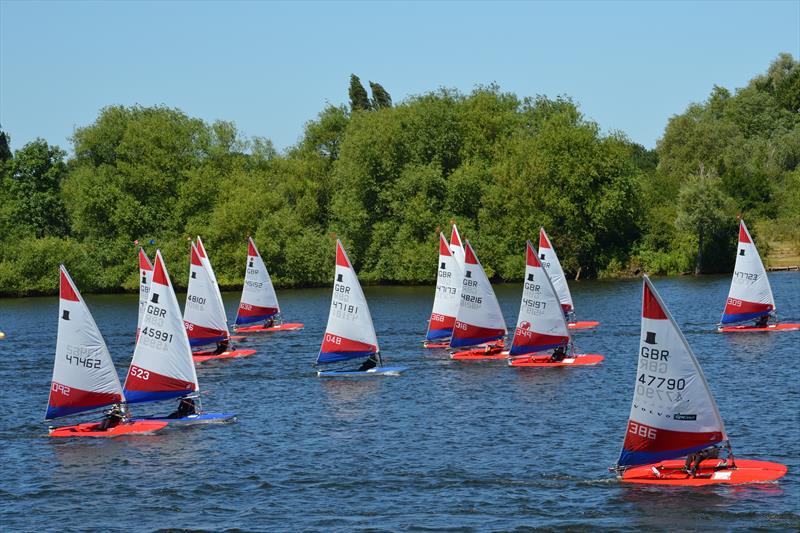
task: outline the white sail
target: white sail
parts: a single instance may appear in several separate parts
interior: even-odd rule
[[[453,224],[451,234],[450,249],[460,268],[463,272],[465,269],[465,251],[462,240],[458,231],[456,224]]]
[[[124,402],[122,389],[118,376],[103,338],[92,316],[64,266],[60,265],[60,278],[59,318],[55,358],[46,419],[62,417],[100,408],[115,403]]]
[[[646,275],[643,281],[643,301],[638,363],[632,404],[622,452],[618,464],[624,466],[647,464],[681,457],[727,440],[723,423],[715,402],[699,364],[688,343],[649,279]]]
[[[740,225],[736,259],[732,281],[722,318],[721,323],[726,324],[755,319],[773,313],[776,309],[775,302],[768,279],[766,271],[744,221],[740,220]]]
[[[157,251],[149,300],[147,304],[140,334],[136,346],[124,387],[125,396],[130,403],[164,400],[188,395],[200,390],[186,330],[183,323],[179,305],[160,251]]]
[[[451,336],[460,304],[460,297],[463,275],[460,265],[453,255],[443,234],[440,232],[439,249],[439,264],[435,297],[426,339],[430,341],[449,338]]]
[[[248,253],[244,286],[235,323],[239,325],[263,321],[280,313],[277,297],[268,271],[252,238],[248,238]]]
[[[139,279],[140,283],[139,294],[139,309],[137,325],[137,338],[141,328],[141,324],[148,298],[150,286],[152,278],[152,264],[141,246],[139,249]]]
[[[227,317],[225,313],[225,308],[215,273],[211,264],[210,259],[205,249],[200,236],[197,236],[197,240],[196,243],[198,252],[203,265],[207,270],[214,288],[214,292],[222,311],[225,322],[227,325]]]
[[[205,267],[199,252],[199,248],[192,242],[191,250],[190,275],[187,290],[184,319],[190,342],[194,346],[223,341],[229,337],[229,333],[225,313],[220,299],[217,298],[218,290],[211,277],[210,270]]]
[[[522,298],[515,332],[509,354],[512,356],[544,351],[567,345],[571,341],[566,320],[560,304],[559,297],[553,285],[534,250],[532,244],[528,240],[526,254],[526,267]]]
[[[489,280],[468,240],[465,244],[465,265],[459,309],[450,343],[450,347],[460,347],[477,345],[503,338],[507,333],[505,322],[499,304]]]
[[[362,358],[379,352],[377,337],[366,299],[351,263],[340,241],[337,239],[335,280],[328,321],[317,363],[329,363],[356,358]]]
[[[552,244],[544,229],[540,227],[539,244],[539,258],[542,264],[547,271],[549,277],[558,294],[562,309],[566,313],[574,312],[574,305],[566,278],[559,260]]]

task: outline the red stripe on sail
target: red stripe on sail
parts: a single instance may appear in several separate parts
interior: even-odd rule
[[[377,346],[345,338],[330,333],[326,333],[322,344],[321,351],[326,353],[349,352],[370,352],[374,353],[377,352]]]
[[[139,266],[141,270],[152,271],[153,267],[147,255],[141,247],[139,249]]]
[[[570,312],[573,310],[573,306],[569,304],[561,304],[562,311],[566,312]]]
[[[454,224],[452,228],[451,235],[451,244],[458,246],[461,246],[461,244],[455,224]]]
[[[643,298],[642,317],[650,319],[666,319],[667,317],[660,305],[657,299],[650,289],[649,285],[644,280],[643,285]]]
[[[130,368],[125,384],[125,390],[148,392],[161,392],[182,391],[190,392],[195,390],[195,385],[194,383],[167,376],[132,365]]]
[[[65,300],[78,302],[79,300],[75,289],[72,285],[62,266],[62,270],[60,272],[60,298]]]
[[[206,258],[206,254],[207,255],[201,240],[199,236],[197,238],[197,246],[198,252],[201,258]]]
[[[465,257],[465,263],[468,264],[477,265],[478,261],[473,249],[468,241],[466,242]]]
[[[194,266],[202,266],[201,258],[200,258],[198,249],[196,247],[193,242],[191,245],[191,264]]]
[[[752,242],[749,236],[743,221],[740,221],[739,236],[739,242],[742,243],[750,243]]]
[[[623,447],[627,452],[649,452],[654,453],[675,450],[682,450],[722,441],[723,437],[721,432],[684,432],[655,428],[629,420]]]
[[[440,235],[440,247],[439,254],[445,256],[450,256],[452,255],[446,240],[443,234],[441,232]]]
[[[481,339],[500,336],[502,336],[506,333],[503,329],[493,328],[487,328],[468,324],[457,320],[454,325],[453,338],[460,339]]]
[[[275,307],[262,307],[250,304],[244,303],[240,303],[238,310],[238,316],[243,317],[259,316],[277,313],[279,308]]]
[[[169,286],[169,283],[167,279],[166,272],[160,252],[157,252],[156,259],[154,267],[153,282],[165,286]]]
[[[184,325],[187,332],[188,337],[195,340],[202,339],[222,337],[227,337],[226,331],[212,328],[209,328],[194,324],[184,321]]]
[[[773,310],[773,304],[767,304],[750,302],[733,298],[728,298],[726,304],[724,311],[724,314],[741,314],[758,313]]]
[[[349,260],[344,250],[343,246],[339,240],[337,240],[336,259],[336,265],[348,268],[352,268],[351,267]]]
[[[254,244],[251,238],[249,238],[248,241],[248,256],[251,257],[257,257],[258,253]]]
[[[527,266],[536,267],[541,267],[541,264],[529,240],[527,243],[527,247],[526,262]]]
[[[49,400],[50,407],[57,408],[91,408],[95,406],[101,406],[123,401],[122,396],[117,393],[93,392],[66,386],[53,381],[51,385],[51,390]]]
[[[430,318],[430,324],[429,329],[434,330],[441,330],[448,329],[452,330],[455,325],[455,317],[453,317],[435,313],[433,313]]]
[[[546,234],[544,228],[540,228],[539,241],[539,247],[542,248],[551,248],[551,246]]]
[[[569,340],[569,336],[553,335],[548,335],[517,327],[515,331],[515,335],[513,341],[514,346],[548,346],[564,344],[568,344]]]

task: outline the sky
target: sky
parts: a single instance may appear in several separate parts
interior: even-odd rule
[[[306,124],[328,104],[347,104],[350,73],[381,84],[396,102],[446,86],[468,94],[477,86],[493,83],[521,97],[570,95],[588,119],[596,121],[604,132],[619,131],[648,148],[654,147],[670,117],[683,112],[690,103],[705,100],[715,84],[734,90],[765,70],[781,51],[800,59],[800,0],[753,2],[387,2],[190,2],[101,2],[0,0],[0,125],[11,137],[13,150],[39,137],[70,151],[74,129],[92,124],[103,107],[114,104],[174,107],[205,121],[232,120],[244,137],[269,137],[280,151],[299,142]]]

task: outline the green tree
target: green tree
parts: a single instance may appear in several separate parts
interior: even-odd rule
[[[8,135],[0,129],[0,163],[7,161],[12,158],[13,155],[10,148],[10,139]]]
[[[372,93],[371,105],[373,109],[378,109],[392,107],[392,100],[390,94],[378,83],[369,81],[370,88]]]
[[[351,74],[350,81],[349,90],[350,106],[352,111],[361,110],[368,110],[372,107],[366,90],[362,84],[358,76]]]

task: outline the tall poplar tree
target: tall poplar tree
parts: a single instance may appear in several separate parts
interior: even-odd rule
[[[392,100],[390,94],[378,83],[370,81],[369,83],[372,94],[372,105],[373,109],[387,108],[392,107]]]
[[[361,83],[359,77],[354,74],[351,74],[349,92],[351,110],[368,110],[372,107],[366,90]]]

